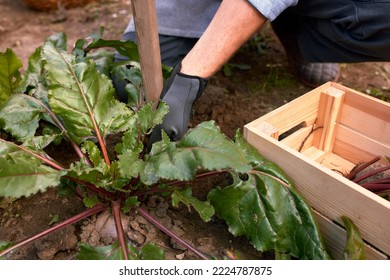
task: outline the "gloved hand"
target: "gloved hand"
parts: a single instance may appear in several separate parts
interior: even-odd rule
[[[162,124],[156,127],[153,131],[149,141],[152,143],[161,140],[161,129],[165,131],[172,141],[179,141],[187,131],[192,108],[196,100],[200,97],[204,90],[208,80],[196,76],[192,76],[181,73],[180,74],[181,64],[180,62],[174,69],[170,77],[166,80],[160,99],[169,105],[169,112],[164,118]]]

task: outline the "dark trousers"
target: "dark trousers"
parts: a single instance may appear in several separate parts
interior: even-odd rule
[[[285,10],[273,23],[291,34],[295,34],[298,40],[299,47],[303,56],[307,61],[316,62],[354,62],[377,61],[390,61],[390,0],[300,0],[297,6]]]
[[[197,41],[197,38],[189,38],[170,36],[163,35],[159,35],[160,50],[162,63],[165,65],[173,67],[177,65],[186,55],[190,51]],[[130,40],[136,42],[136,37],[134,32],[131,32],[124,34],[123,39],[126,40]],[[123,61],[128,59],[120,54],[116,54],[116,61]]]

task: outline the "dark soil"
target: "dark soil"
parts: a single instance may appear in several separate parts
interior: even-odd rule
[[[232,137],[238,128],[242,130],[244,125],[310,90],[295,81],[289,70],[283,49],[270,28],[268,25],[237,53],[226,67],[212,78],[203,96],[196,105],[191,125],[212,119],[216,121],[226,135]],[[130,1],[98,1],[87,6],[65,10],[59,9],[49,12],[35,11],[26,6],[23,0],[0,0],[0,51],[4,52],[8,48],[12,48],[22,60],[25,69],[28,57],[50,35],[57,32],[65,32],[68,37],[68,42],[70,49],[76,40],[98,30],[101,25],[105,28],[104,38],[119,39],[131,15]],[[144,203],[147,208],[175,233],[208,255],[222,258],[233,252],[238,257],[244,259],[257,259],[272,258],[272,254],[263,254],[255,250],[244,237],[232,237],[224,223],[217,218],[205,224],[194,211],[189,211],[186,207],[174,208],[169,204],[168,198],[152,197]],[[61,221],[84,210],[85,206],[76,196],[62,196],[56,188],[49,191],[15,201],[4,199],[0,200],[0,239],[14,242],[22,240],[46,228],[57,219]],[[103,245],[111,242],[113,237],[105,229],[105,225],[110,223],[109,212],[97,217],[93,217],[33,243],[11,254],[10,259],[72,259],[77,250],[79,241],[88,242],[92,245]],[[372,94],[386,100],[390,99],[390,63],[363,63],[343,65],[339,83],[363,92]],[[195,255],[171,240],[149,224],[139,215],[135,214],[127,218],[125,230],[128,237],[135,245],[141,245],[147,242],[154,242],[165,248],[167,259],[197,259]],[[210,188],[217,185],[222,186],[228,182],[229,177],[222,175],[212,180],[206,180],[197,184],[194,192],[201,197]],[[69,160],[67,149],[54,151],[65,162]]]

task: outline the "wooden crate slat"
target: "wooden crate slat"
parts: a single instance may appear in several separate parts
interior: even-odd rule
[[[324,152],[324,151],[313,146],[309,147],[309,148],[302,152],[301,153],[307,157],[312,159],[318,162],[319,162],[326,156],[328,152]]]
[[[255,120],[250,124],[255,127],[258,126],[263,126],[265,122],[278,130],[278,134],[280,135],[299,125],[304,122],[305,126],[311,125],[315,120],[317,118],[317,114],[319,102],[318,100],[319,93],[315,92],[310,95],[304,95],[300,97],[293,101],[294,107],[296,110],[292,116],[290,110],[285,110],[285,108],[289,108],[283,106],[267,114],[266,118],[259,120]]]
[[[322,165],[344,176],[350,172],[355,166],[356,164],[353,163],[349,161],[344,158],[337,155],[338,154],[331,153],[327,153],[325,157],[324,157],[319,160],[315,160],[318,162]]]
[[[378,119],[380,119],[388,123],[390,118],[390,113],[389,108],[390,104],[389,103],[379,99],[357,91],[341,85],[336,83],[332,83],[331,86],[345,91],[346,93],[344,101],[344,105],[353,107],[357,108],[361,111],[366,113]]]
[[[303,151],[312,146],[313,140],[312,127],[308,126],[309,127],[304,127],[296,131],[287,137],[279,141],[290,147],[296,150],[298,150]]]
[[[314,134],[313,145],[318,148],[324,151],[331,151],[335,140],[335,136],[337,128],[337,123],[340,117],[344,98],[345,92],[341,90],[334,88],[330,87],[322,91],[320,96],[319,103],[319,107],[315,124],[315,128],[321,129],[316,133]]]
[[[385,109],[390,112],[389,106],[370,106],[375,108],[380,111],[376,112],[380,115],[380,119],[377,115],[373,115],[365,111],[366,108],[358,108],[345,104],[344,104],[341,116],[340,117],[340,124],[341,124],[359,132],[373,139],[386,143],[390,144],[390,116],[388,116],[388,119],[382,118],[387,114],[381,112],[385,111]]]
[[[335,143],[333,150],[333,154],[334,153],[342,157],[355,164],[369,161],[378,156],[390,156],[390,144],[387,145],[383,143],[373,140],[373,139],[361,134],[350,128],[343,125],[339,125]]]

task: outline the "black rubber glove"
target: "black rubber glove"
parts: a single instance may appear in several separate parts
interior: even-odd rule
[[[151,143],[161,140],[161,129],[165,131],[172,141],[179,141],[187,131],[192,108],[196,100],[200,97],[204,90],[208,80],[196,76],[192,76],[181,73],[180,74],[181,64],[180,62],[175,68],[170,76],[166,81],[161,95],[160,96],[160,100],[165,102],[169,107],[169,113],[165,116],[162,124],[156,127],[152,133],[150,140]]]

